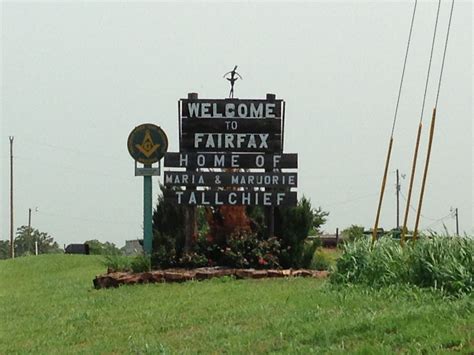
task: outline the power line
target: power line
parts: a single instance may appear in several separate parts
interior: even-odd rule
[[[415,0],[411,22],[409,33],[406,50],[403,67],[400,83],[399,88],[394,115],[391,133],[391,137],[393,137],[394,132],[396,123],[399,105],[402,90],[404,79],[406,67],[407,60],[410,46],[413,29],[414,21],[416,12],[417,4],[417,0]]]
[[[435,218],[428,217],[422,214],[420,214],[422,218],[433,221],[435,221],[439,219]],[[417,212],[416,208],[411,204],[409,206],[411,210],[415,213]],[[407,201],[407,199],[405,195],[400,191],[400,194],[405,201]]]
[[[389,168],[392,149],[394,139],[393,137],[397,116],[400,97],[405,73],[405,69],[409,50],[411,39],[414,21],[415,16],[416,12],[417,0],[415,0],[409,34],[402,73],[396,107],[392,127],[391,134],[389,142],[388,150],[386,158],[384,172],[380,192],[375,221],[373,229],[372,238],[372,243],[374,243],[377,237],[377,232],[381,209],[383,201],[384,193],[386,184],[388,168]]]
[[[435,225],[450,217],[451,219],[453,216],[451,212],[449,214],[436,220],[432,223],[428,225],[425,229],[427,229],[434,226]]]
[[[441,0],[439,0],[438,3],[437,11],[434,30],[433,35],[431,49],[430,53],[428,69],[426,79],[422,105],[420,117],[420,125],[422,122],[423,116],[426,100],[428,86],[430,75],[431,68],[434,49],[435,45],[435,41],[436,37],[438,24],[439,20],[439,16],[441,4]]]
[[[448,42],[450,31],[451,24],[454,6],[454,0],[452,0],[452,2],[449,19],[447,32],[445,42],[444,52],[443,55],[441,69],[438,84],[437,94],[435,104],[435,108],[437,108],[438,101],[440,92],[442,77],[445,63],[445,59],[447,50]]]

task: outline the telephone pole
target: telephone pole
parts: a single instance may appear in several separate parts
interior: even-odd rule
[[[399,219],[400,219],[399,206],[399,196],[400,190],[399,175],[399,171],[397,168],[396,173],[396,190],[397,210],[396,225],[398,230],[400,228],[400,224]]]
[[[14,136],[9,136],[10,146],[10,258],[14,258],[15,254],[14,247],[14,232],[13,205],[13,144]]]
[[[455,208],[455,212],[456,226],[456,235],[459,236],[459,227],[458,212],[458,208]]]

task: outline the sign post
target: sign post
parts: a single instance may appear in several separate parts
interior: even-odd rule
[[[146,175],[148,176],[144,176],[144,201],[143,212],[144,216],[143,218],[144,240],[144,244],[143,246],[146,253],[151,255],[152,249],[152,241],[153,237],[152,224],[152,179],[151,175]],[[145,165],[144,168],[150,168],[152,165]]]
[[[164,131],[159,127],[153,124],[148,123],[136,127],[129,135],[127,144],[129,152],[135,161],[135,176],[143,176],[144,180],[143,199],[143,244],[144,250],[147,255],[151,255],[152,251],[153,232],[152,221],[152,176],[160,176],[160,160],[166,153],[168,145],[168,140]],[[153,168],[152,164],[158,162],[158,168]],[[143,168],[138,168],[137,163],[143,163]]]

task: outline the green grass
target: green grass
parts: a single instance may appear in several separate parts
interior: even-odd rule
[[[47,255],[20,258],[0,262],[0,353],[58,353],[260,353],[267,352],[290,353],[381,353],[400,352],[433,354],[459,350],[463,353],[474,352],[473,295],[453,299],[443,298],[440,293],[412,288],[383,288],[376,290],[360,287],[331,286],[327,281],[311,279],[234,280],[226,279],[178,284],[163,284],[128,286],[116,289],[96,290],[92,288],[92,277],[104,271],[103,259],[92,256]]]

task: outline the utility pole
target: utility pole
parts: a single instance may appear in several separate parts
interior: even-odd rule
[[[458,208],[455,208],[455,212],[456,226],[456,235],[459,236],[459,227],[458,212]]]
[[[31,238],[31,214],[32,210],[30,207],[28,210],[28,236],[30,240]],[[35,255],[38,255],[38,242],[39,241],[35,240]]]
[[[28,221],[28,232],[30,238],[31,236],[31,212],[32,212],[31,208],[29,208]]]
[[[399,171],[397,168],[396,173],[396,194],[397,206],[397,210],[396,225],[398,230],[400,228],[400,224],[399,219],[400,219],[399,206],[399,196],[400,190],[399,175]]]
[[[15,254],[14,247],[14,232],[13,205],[13,144],[14,136],[9,136],[10,146],[10,258],[14,258]]]

